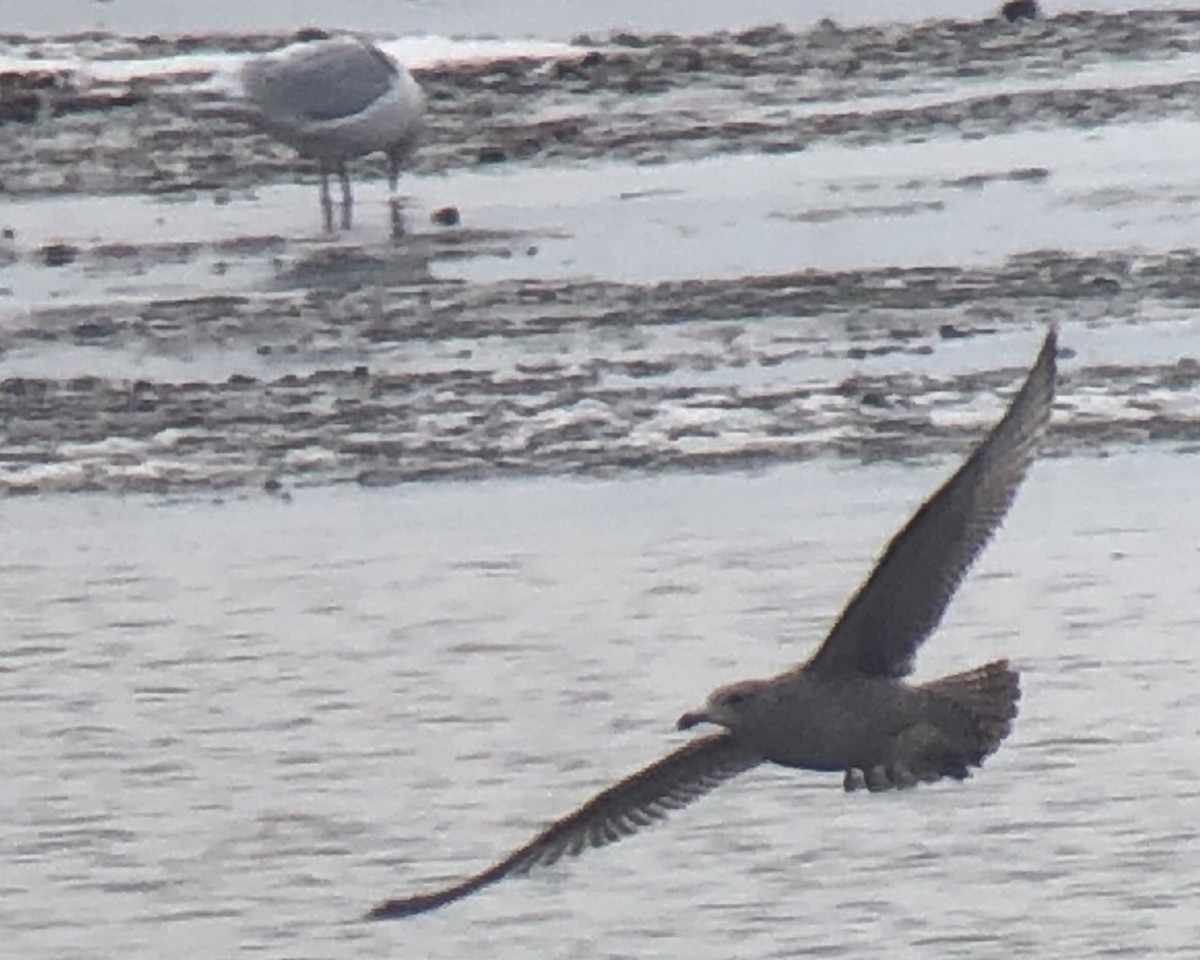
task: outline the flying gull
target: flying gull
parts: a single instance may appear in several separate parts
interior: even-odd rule
[[[396,194],[400,166],[413,151],[421,132],[425,100],[422,90],[409,72],[377,47],[356,37],[339,36],[304,43],[283,53],[259,57],[246,64],[241,75],[243,90],[260,127],[304,156],[317,160],[321,173],[320,199],[326,231],[333,232],[333,207],[329,186],[330,173],[337,173],[341,186],[341,228],[351,228],[352,193],[345,161],[379,151],[387,155],[393,229],[400,232],[399,206]]]
[[[843,772],[844,789],[890,790],[945,778],[965,779],[1009,734],[1020,694],[1018,673],[1004,659],[922,684],[906,683],[919,645],[935,630],[961,580],[1002,521],[1035,455],[1049,420],[1056,380],[1056,331],[1050,329],[1030,373],[1001,420],[949,480],[928,499],[889,544],[867,580],[852,597],[821,646],[808,661],[775,677],[737,682],[715,690],[701,709],[682,714],[677,725],[682,731],[706,722],[723,729],[698,737],[600,793],[494,865],[448,888],[378,903],[367,916],[377,919],[404,917],[447,905],[502,879],[620,839],[689,804],[735,776],[766,762],[808,770]]]

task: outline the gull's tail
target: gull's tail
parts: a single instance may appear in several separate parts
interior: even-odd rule
[[[980,667],[938,679],[922,686],[921,689],[947,699],[966,711],[970,715],[976,750],[970,761],[971,766],[979,766],[983,759],[995,751],[1011,731],[1013,721],[1017,715],[1020,696],[1019,673],[1011,668],[1007,660],[998,660]]]
[[[980,767],[984,759],[995,751],[1011,731],[1020,697],[1019,675],[1006,660],[998,660],[980,667],[941,678],[915,688],[927,697],[924,720],[900,735],[896,741],[895,758],[892,763],[867,769],[846,771],[844,785],[847,792],[866,786],[871,792],[906,787],[947,777],[961,780],[969,776],[971,767]]]

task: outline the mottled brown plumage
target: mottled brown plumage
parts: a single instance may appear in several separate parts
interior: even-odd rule
[[[491,867],[455,885],[416,896],[385,901],[369,912],[372,918],[399,918],[443,906],[504,878],[620,839],[705,795],[721,783],[764,762],[805,769],[843,772],[844,789],[890,790],[945,778],[965,779],[1009,734],[1019,698],[1019,676],[1002,660],[916,686],[905,682],[919,645],[935,630],[960,582],[1003,519],[1034,457],[1049,420],[1056,379],[1056,332],[1049,331],[1032,370],[1002,419],[957,471],[921,507],[889,544],[867,580],[851,599],[821,647],[803,665],[769,679],[741,681],[715,690],[702,709],[685,713],[677,723],[681,730],[706,722],[725,729],[696,739],[602,792]]]

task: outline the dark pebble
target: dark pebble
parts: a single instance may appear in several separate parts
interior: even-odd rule
[[[1038,3],[1034,0],[1008,0],[1001,8],[1001,15],[1010,23],[1022,20],[1030,20],[1039,18],[1041,13]]]
[[[75,325],[72,329],[73,336],[79,340],[92,340],[103,339],[113,336],[117,331],[116,324],[109,320],[105,319],[94,321],[86,321]]]
[[[44,265],[52,267],[64,266],[74,262],[79,253],[79,249],[69,244],[59,243],[54,243],[43,246],[40,251]]]

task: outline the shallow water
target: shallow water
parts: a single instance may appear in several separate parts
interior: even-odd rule
[[[398,949],[428,957],[474,956],[482,936],[492,956],[527,956],[531,949],[583,956],[856,956],[904,944],[950,956],[1011,957],[1015,951],[1061,956],[1181,955],[1194,949],[1200,856],[1191,755],[1200,720],[1194,676],[1196,512],[1186,509],[1194,484],[1193,459],[1152,450],[1107,458],[1059,458],[1038,463],[1009,520],[920,660],[922,678],[1008,654],[1024,673],[1023,711],[1012,738],[973,780],[890,795],[843,795],[838,776],[757,770],[645,834],[427,916],[385,925],[357,921],[372,901],[473,870],[615,778],[680,742],[671,721],[721,681],[778,670],[808,652],[887,535],[951,464],[932,467],[798,465],[755,474],[594,482],[564,480],[305,492],[293,501],[177,502],[96,497],[11,499],[2,510],[15,553],[0,578],[8,641],[0,670],[5,866],[0,922],[25,960],[71,957],[372,956]]]

